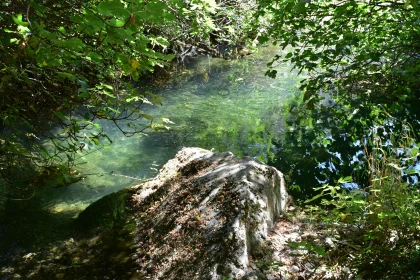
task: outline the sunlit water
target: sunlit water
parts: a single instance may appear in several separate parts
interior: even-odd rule
[[[264,48],[258,52],[244,59],[230,61],[205,57],[200,57],[192,61],[164,86],[152,89],[155,94],[163,97],[163,105],[144,105],[141,109],[155,118],[155,122],[162,122],[161,118],[167,118],[172,122],[165,124],[170,128],[159,132],[149,132],[145,135],[126,137],[112,124],[103,123],[105,131],[113,141],[110,149],[102,149],[84,156],[81,160],[87,162],[79,167],[83,174],[91,174],[82,181],[69,186],[47,191],[55,204],[52,211],[81,210],[89,204],[103,196],[138,182],[133,178],[144,179],[157,174],[157,170],[183,147],[191,146],[220,151],[230,151],[240,156],[248,155],[264,160],[270,147],[271,135],[267,134],[266,127],[273,118],[273,110],[288,100],[298,80],[297,74],[290,72],[291,66],[287,64],[278,67],[279,76],[275,79],[265,77],[266,65],[275,53],[274,49]]]
[[[271,141],[275,134],[282,132],[266,128],[279,116],[278,108],[290,98],[299,79],[296,74],[290,71],[291,64],[279,65],[277,79],[265,77],[266,65],[277,52],[274,48],[264,47],[252,55],[242,59],[230,61],[205,57],[199,57],[193,60],[183,68],[174,73],[173,78],[162,86],[150,89],[154,93],[164,98],[162,105],[143,105],[142,110],[154,117],[156,122],[162,122],[162,118],[168,118],[171,123],[166,124],[170,128],[159,132],[150,131],[145,135],[137,135],[127,138],[111,123],[101,123],[106,133],[114,141],[110,149],[90,150],[81,154],[78,162],[85,162],[77,167],[86,178],[66,187],[40,189],[36,193],[26,208],[41,205],[46,213],[26,215],[24,219],[25,229],[18,233],[0,232],[0,236],[10,237],[14,234],[28,243],[37,243],[39,247],[54,236],[57,241],[62,234],[66,220],[73,218],[91,203],[108,194],[137,183],[141,180],[156,175],[160,167],[183,147],[191,146],[220,151],[230,151],[240,156],[250,156],[266,161],[272,147]],[[11,241],[6,237],[2,246]],[[32,209],[25,209],[32,214]]]

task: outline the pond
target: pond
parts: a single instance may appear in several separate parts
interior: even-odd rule
[[[105,195],[157,174],[157,170],[183,147],[195,146],[216,151],[230,151],[239,156],[251,156],[265,161],[270,151],[272,134],[265,129],[273,119],[273,111],[290,98],[298,81],[298,76],[290,72],[291,66],[286,64],[277,70],[281,73],[275,80],[264,76],[266,64],[275,53],[274,49],[268,47],[244,59],[230,61],[205,57],[196,58],[177,73],[161,87],[146,89],[163,98],[162,106],[143,104],[143,112],[153,116],[156,122],[169,119],[165,124],[169,128],[162,131],[126,137],[111,123],[101,123],[106,133],[114,141],[110,149],[101,149],[88,154],[80,159],[83,163],[80,167],[82,174],[90,174],[82,182],[48,191],[56,205],[51,211],[64,211],[78,208],[82,209],[92,202]]]
[[[291,65],[286,63],[277,67],[278,74],[276,79],[265,77],[266,65],[279,50],[272,47],[263,47],[259,50],[246,58],[235,60],[228,60],[205,57],[197,57],[173,73],[171,78],[162,85],[139,89],[149,91],[163,98],[162,105],[143,105],[144,112],[153,116],[157,122],[164,122],[168,128],[162,131],[126,137],[113,125],[105,122],[101,124],[107,134],[113,141],[110,149],[91,150],[80,157],[78,169],[87,176],[82,180],[69,186],[54,188],[45,188],[37,191],[31,199],[14,211],[8,212],[0,231],[2,257],[0,261],[6,261],[13,253],[13,249],[31,248],[38,251],[47,243],[69,237],[72,231],[70,222],[88,205],[102,197],[157,174],[160,167],[183,147],[192,146],[218,151],[230,151],[239,156],[251,156],[263,161],[268,161],[273,154],[272,141],[280,131],[272,131],[272,121],[281,117],[279,108],[289,100],[295,92],[299,77],[291,71]]]

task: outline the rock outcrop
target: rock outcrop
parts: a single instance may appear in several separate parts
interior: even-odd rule
[[[285,211],[288,198],[282,173],[274,168],[248,157],[241,159],[228,152],[224,153],[216,153],[198,148],[184,148],[162,168],[158,176],[134,187],[135,193],[132,198],[138,215],[135,234],[137,249],[135,257],[139,266],[140,275],[152,279],[221,279],[226,278],[259,279],[263,278],[263,274],[249,266],[251,260],[264,254],[268,232],[281,213]]]

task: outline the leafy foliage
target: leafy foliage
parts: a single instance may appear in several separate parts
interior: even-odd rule
[[[381,125],[384,129],[381,133],[402,133],[401,127],[386,124],[389,120],[386,111],[398,118],[406,119],[417,128],[419,114],[418,67],[419,31],[417,22],[420,10],[418,6],[410,2],[358,1],[274,1],[260,1],[259,14],[269,19],[265,36],[260,37],[260,41],[273,40],[283,51],[283,55],[277,55],[269,65],[268,76],[275,77],[277,72],[273,69],[278,63],[291,62],[300,72],[304,71],[308,77],[302,81],[300,89],[303,93],[303,103],[298,100],[292,101],[288,109],[284,108],[286,132],[277,143],[279,151],[275,164],[282,170],[290,170],[292,178],[288,181],[296,186],[295,194],[300,194],[305,198],[312,193],[311,189],[322,182],[332,183],[345,174],[351,174],[358,184],[364,186],[366,182],[366,164],[359,147],[367,137],[367,131],[370,127]],[[312,172],[316,168],[324,171],[317,172],[317,180],[308,181],[305,186],[299,180],[306,180],[312,176],[302,176],[306,172]],[[308,165],[312,165],[312,170],[308,171]]]
[[[414,107],[413,102],[417,102],[419,73],[418,68],[418,51],[420,46],[418,20],[420,10],[418,6],[396,1],[346,1],[342,2],[332,1],[298,1],[292,0],[277,2],[268,1],[260,1],[262,14],[271,16],[273,20],[267,36],[262,40],[273,39],[283,50],[288,46],[295,48],[283,57],[277,55],[270,65],[286,60],[293,62],[296,68],[302,71],[308,71],[310,77],[302,83],[301,89],[305,91],[304,99],[308,102],[310,108],[327,93],[335,96],[351,98],[357,95],[361,96],[378,97],[384,103],[402,104],[409,107]],[[275,72],[270,70],[266,73],[271,76],[275,76]]]
[[[102,131],[98,123],[93,123],[97,119],[105,119],[113,121],[125,134],[131,135],[151,125],[151,123],[140,126],[131,122],[142,117],[148,119],[148,115],[140,114],[139,107],[143,102],[158,101],[137,91],[125,77],[137,80],[142,72],[153,70],[155,65],[165,65],[173,57],[156,51],[151,47],[152,43],[164,47],[169,46],[166,39],[142,32],[147,21],[164,21],[169,15],[167,5],[163,6],[157,2],[152,2],[143,7],[159,14],[159,18],[153,17],[144,18],[134,12],[139,7],[132,3],[116,1],[106,1],[99,4],[93,2],[87,3],[68,1],[53,3],[49,1],[32,1],[27,3],[18,1],[11,3],[5,3],[6,13],[1,16],[3,30],[1,38],[3,76],[1,83],[2,157],[1,174],[3,178],[10,179],[10,173],[16,173],[15,168],[22,168],[25,174],[27,165],[22,162],[48,167],[56,164],[57,159],[63,163],[72,163],[75,159],[75,155],[89,145],[98,145],[111,142]],[[48,139],[53,145],[54,149],[47,149],[41,144]],[[53,124],[58,124],[62,127],[56,133],[50,130]],[[131,121],[130,125],[121,126],[120,120]],[[64,177],[64,169],[58,169]]]
[[[220,40],[232,36],[243,39],[245,33],[231,34],[229,30],[221,30],[219,25],[231,26],[227,17],[234,17],[242,11],[232,9],[243,5],[234,1],[218,3],[207,0],[181,1],[177,0],[157,1],[108,0],[102,1],[60,1],[39,0],[35,1],[7,1],[1,4],[4,11],[0,16],[0,23],[3,28],[0,32],[1,67],[0,94],[0,177],[9,185],[20,181],[27,186],[27,179],[33,180],[34,173],[57,174],[60,182],[69,184],[72,167],[76,159],[89,152],[92,147],[100,148],[112,142],[102,130],[99,120],[111,121],[128,137],[150,128],[158,130],[166,127],[163,120],[161,125],[140,109],[143,104],[161,104],[162,100],[149,92],[143,92],[137,87],[140,76],[167,66],[178,53],[178,42],[196,43],[210,40],[209,33],[218,32]],[[246,8],[253,1],[242,3]],[[243,13],[243,18],[248,18],[250,13]],[[236,23],[244,21],[237,19]]]
[[[357,268],[359,274],[365,279],[415,279],[419,276],[418,265],[420,250],[418,239],[420,232],[420,200],[417,185],[406,181],[405,175],[412,175],[418,172],[414,167],[416,163],[419,149],[415,141],[410,134],[410,128],[406,126],[407,132],[403,138],[397,138],[390,137],[389,141],[383,142],[376,132],[372,131],[371,138],[374,144],[374,148],[370,153],[365,150],[369,168],[369,186],[363,189],[344,190],[341,184],[351,182],[351,177],[341,179],[338,186],[325,185],[319,188],[321,193],[306,202],[310,202],[322,198],[320,206],[310,206],[309,208],[326,227],[332,247],[329,253],[330,259],[353,268]]]
[[[398,131],[398,127],[385,126],[382,111],[367,102],[358,109],[353,109],[350,104],[343,102],[336,106],[315,106],[311,111],[307,107],[307,103],[301,101],[302,94],[297,93],[289,103],[278,109],[282,112],[282,117],[277,122],[276,126],[282,133],[278,135],[275,143],[278,155],[269,162],[285,173],[291,194],[298,200],[305,200],[317,193],[313,188],[324,183],[334,184],[340,177],[350,174],[355,182],[362,186],[367,185],[367,179],[365,159],[361,145],[368,137],[366,128],[380,124],[384,126],[388,132],[394,129]]]
[[[334,265],[340,262],[356,269],[364,279],[418,279],[419,235],[418,159],[418,132],[419,70],[419,28],[418,21],[420,10],[416,1],[273,1],[260,1],[260,15],[270,18],[266,36],[260,38],[262,42],[272,40],[283,49],[284,54],[275,57],[268,67],[275,67],[277,63],[292,62],[299,71],[307,73],[308,77],[302,83],[303,101],[293,101],[285,112],[289,112],[285,118],[285,134],[278,141],[279,150],[276,165],[289,173],[289,183],[295,184],[294,194],[301,198],[314,197],[307,200],[319,221],[319,225],[326,225],[330,236],[329,265]],[[322,172],[316,172],[317,180],[310,180],[312,171],[322,166]],[[266,74],[271,77],[276,77],[276,70],[270,69]],[[352,176],[339,180],[344,174]],[[339,185],[333,183],[338,179]],[[307,166],[314,168],[308,171]]]

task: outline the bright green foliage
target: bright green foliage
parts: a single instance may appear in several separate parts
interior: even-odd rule
[[[29,176],[27,167],[34,164],[47,167],[59,160],[64,164],[74,162],[76,154],[89,145],[96,146],[109,142],[95,120],[100,119],[111,120],[128,136],[152,125],[143,123],[139,128],[138,124],[121,125],[120,120],[131,121],[142,117],[139,113],[139,106],[145,102],[160,102],[133,89],[129,78],[136,81],[142,73],[153,70],[155,66],[163,66],[174,57],[157,51],[166,48],[169,44],[166,39],[143,31],[148,24],[161,24],[171,17],[168,6],[160,2],[104,1],[100,3],[88,2],[61,1],[56,3],[49,1],[14,1],[2,4],[6,12],[0,16],[1,24],[4,28],[1,35],[1,69],[2,75],[0,87],[1,94],[0,105],[2,133],[1,138],[1,177],[5,179],[15,179],[10,173],[16,173],[16,168],[22,168],[22,172]],[[39,144],[49,139],[54,147],[46,148]],[[54,124],[58,124],[62,127],[55,133],[49,131]],[[148,11],[147,17],[141,17],[139,10]],[[64,179],[67,175],[65,169],[58,168]]]
[[[301,83],[304,103],[296,102],[290,106],[289,114],[284,118],[289,130],[279,142],[278,160],[283,167],[289,166],[290,182],[294,183],[303,178],[299,183],[303,183],[309,173],[305,167],[309,161],[312,165],[328,162],[340,167],[319,179],[330,183],[314,190],[319,193],[309,200],[322,225],[328,225],[330,239],[337,241],[334,247],[330,248],[328,264],[333,266],[339,263],[358,270],[363,279],[418,279],[420,263],[419,224],[420,200],[417,179],[418,152],[419,148],[417,144],[419,111],[419,89],[420,9],[416,1],[384,1],[380,0],[358,1],[312,1],[290,0],[281,1],[261,0],[259,14],[269,18],[266,36],[261,38],[261,42],[272,40],[283,49],[284,55],[277,55],[269,66],[273,67],[284,61],[292,62],[297,70],[307,72],[308,78]],[[321,182],[315,182],[311,185],[299,186],[304,198],[308,193],[307,188],[316,187]],[[331,182],[340,173],[352,176],[339,181],[338,187]],[[342,187],[352,185],[343,183],[356,178],[357,188],[351,190]],[[274,78],[277,72],[271,69],[266,74]],[[345,172],[355,161],[358,168]],[[341,152],[341,160],[337,159],[335,152]],[[408,126],[405,120],[409,120],[413,127]]]
[[[274,68],[279,62],[292,62],[299,71],[304,71],[309,77],[302,81],[303,102],[293,101],[288,109],[284,109],[286,130],[277,144],[279,152],[275,164],[281,170],[290,174],[289,184],[296,187],[293,191],[302,197],[307,196],[318,182],[308,180],[318,163],[329,162],[329,166],[340,167],[341,174],[325,173],[318,177],[319,181],[327,181],[331,183],[341,175],[350,174],[364,187],[366,181],[366,165],[361,157],[357,168],[348,170],[358,149],[356,143],[366,138],[366,131],[371,127],[388,122],[387,111],[395,117],[408,120],[417,127],[419,115],[419,58],[418,53],[420,48],[418,19],[420,12],[419,8],[410,2],[405,3],[376,1],[296,1],[292,0],[280,1],[260,0],[260,14],[268,18],[266,36],[260,37],[261,42],[271,40],[283,50],[283,55],[277,55],[268,66]],[[395,128],[387,127],[384,133],[401,133],[401,127],[397,123]],[[266,74],[274,78],[277,72],[271,69]],[[337,152],[341,154],[341,159],[337,157]],[[306,186],[301,185],[306,180]]]
[[[266,35],[259,38],[263,42],[271,40],[283,50],[283,55],[277,55],[269,65],[268,76],[275,77],[276,71],[272,69],[279,63],[290,62],[300,71],[304,71],[308,78],[302,81],[300,89],[303,95],[303,101],[293,101],[285,112],[286,131],[277,144],[279,150],[275,165],[281,170],[290,174],[289,184],[296,187],[293,191],[302,197],[307,196],[318,182],[306,180],[317,165],[329,162],[329,166],[339,167],[336,173],[326,172],[318,177],[319,181],[333,183],[334,179],[345,174],[351,174],[362,187],[366,184],[366,165],[360,156],[358,166],[352,170],[351,162],[359,149],[355,143],[366,138],[366,132],[371,126],[382,125],[388,121],[387,111],[395,117],[408,120],[417,127],[419,115],[419,58],[418,53],[420,48],[418,19],[420,12],[419,7],[410,2],[358,1],[305,1],[291,0],[281,1],[261,0],[259,13],[268,19]],[[399,133],[401,127],[387,127],[385,133]],[[341,159],[337,157],[337,153],[341,154]]]
[[[419,71],[418,55],[420,47],[418,19],[420,15],[420,8],[410,1],[405,2],[376,0],[364,1],[311,1],[289,0],[282,1],[262,0],[260,4],[260,14],[271,17],[271,25],[262,41],[272,40],[283,49],[292,45],[293,50],[275,58],[271,65],[287,60],[292,62],[299,71],[308,71],[309,77],[302,84],[301,88],[305,93],[305,98],[310,109],[327,93],[333,96],[351,98],[357,95],[372,98],[379,98],[380,103],[388,103],[392,110],[396,110],[402,105],[414,108],[418,107]],[[276,76],[275,70],[268,70],[267,75]]]
[[[317,202],[319,198],[323,198],[319,206],[310,206],[309,209],[323,225],[327,227],[326,231],[332,243],[337,245],[329,250],[331,264],[335,263],[352,268],[356,268],[360,276],[364,279],[415,279],[419,276],[418,263],[420,255],[420,244],[418,238],[420,234],[420,197],[416,184],[408,183],[407,176],[414,175],[419,171],[413,169],[420,149],[410,134],[410,127],[403,123],[406,128],[406,134],[402,137],[397,139],[391,136],[387,142],[383,141],[383,136],[379,137],[376,128],[372,128],[370,136],[374,147],[371,152],[365,151],[368,159],[369,175],[369,186],[363,189],[344,190],[342,184],[351,182],[351,177],[347,177],[338,181],[338,186],[325,185],[319,188],[320,194],[306,202]],[[339,248],[338,244],[343,244]]]
[[[28,183],[21,177],[32,177],[32,173],[53,168],[55,173],[61,174],[61,181],[68,184],[69,169],[75,161],[91,147],[100,148],[113,142],[103,132],[98,120],[112,121],[127,137],[142,132],[148,128],[160,129],[161,125],[155,124],[151,116],[140,111],[141,104],[161,104],[161,99],[149,93],[140,91],[135,85],[143,74],[165,67],[177,55],[179,42],[192,44],[209,41],[210,34],[217,32],[220,40],[229,39],[231,35],[244,40],[244,34],[231,34],[226,30],[221,30],[220,23],[228,28],[235,22],[225,17],[234,17],[242,12],[238,10],[229,14],[226,8],[241,5],[233,1],[229,4],[206,0],[182,1],[178,0],[160,1],[156,0],[146,1],[118,0],[84,1],[17,0],[0,4],[3,11],[0,15],[0,129],[0,176],[10,184],[23,180],[23,184]],[[248,18],[249,14],[244,13],[244,17]]]

